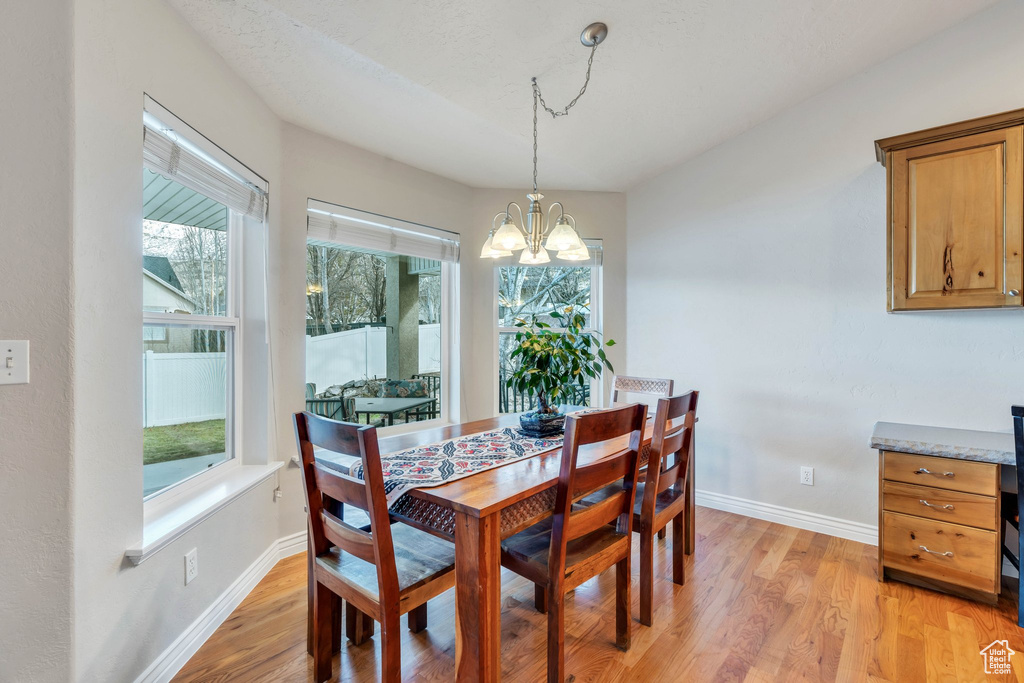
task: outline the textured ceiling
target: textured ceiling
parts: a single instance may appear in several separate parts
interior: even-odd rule
[[[624,190],[747,129],[844,78],[854,74],[993,4],[994,0],[609,0],[581,1],[459,0],[168,0],[284,120],[476,187],[528,187],[531,173],[531,76],[537,76],[549,105],[563,107],[582,84],[588,50],[578,43],[578,32],[592,20],[609,24],[609,39],[597,50],[590,89],[569,116],[553,120],[544,113],[540,123],[540,187],[568,189]]]

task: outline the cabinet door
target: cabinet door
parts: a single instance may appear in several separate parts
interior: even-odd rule
[[[1024,190],[1022,143],[1024,128],[1018,126],[891,152],[891,287],[890,310],[1022,306],[1022,281]]]

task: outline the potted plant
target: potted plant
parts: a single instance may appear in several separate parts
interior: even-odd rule
[[[515,321],[517,345],[510,354],[510,359],[519,358],[519,365],[506,381],[506,385],[514,391],[536,396],[538,405],[537,410],[522,414],[520,419],[522,431],[530,436],[538,437],[558,434],[564,430],[565,414],[558,412],[558,400],[573,385],[584,386],[592,379],[600,377],[604,368],[614,371],[602,347],[615,345],[614,339],[603,343],[595,332],[584,331],[586,318],[582,309],[571,306],[550,312],[550,317],[559,322],[563,328],[555,331],[551,325],[532,316],[530,320],[519,319]]]

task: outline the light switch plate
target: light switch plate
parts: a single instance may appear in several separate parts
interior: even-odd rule
[[[0,385],[11,384],[29,384],[29,340],[0,340]]]

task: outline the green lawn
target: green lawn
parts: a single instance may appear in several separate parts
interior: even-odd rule
[[[225,419],[148,428],[143,429],[144,443],[144,465],[225,452]]]

